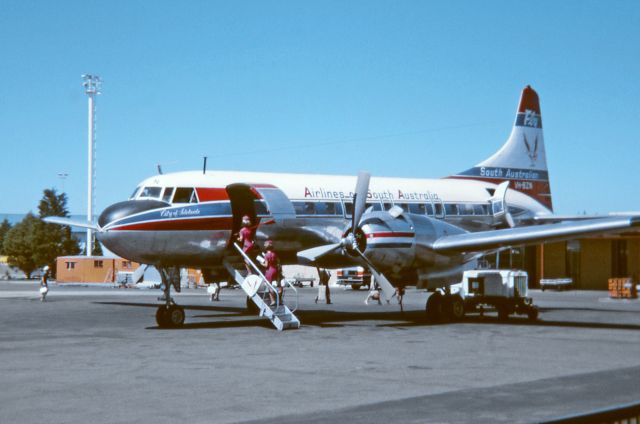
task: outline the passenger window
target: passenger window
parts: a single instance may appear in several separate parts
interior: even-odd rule
[[[168,203],[170,203],[174,190],[174,188],[172,187],[168,187],[164,189],[164,192],[162,200]]]
[[[432,216],[433,214],[433,206],[430,204],[426,204],[426,214]]]
[[[425,214],[425,205],[421,203],[417,204],[412,204],[414,203],[410,204],[409,205],[409,212],[416,214]]]
[[[458,208],[461,215],[472,215],[474,214],[473,205],[469,204],[460,204]]]
[[[305,201],[303,214],[306,215],[311,215],[315,214],[315,203],[311,202],[306,202]]]
[[[434,206],[434,208],[436,216],[440,216],[441,217],[443,213],[442,204],[440,203],[436,203]]]
[[[254,200],[254,204],[256,215],[261,216],[268,216],[271,214],[270,213],[267,206],[265,202],[261,200]],[[230,204],[229,207],[230,209]]]
[[[476,205],[473,205],[474,214],[477,215],[486,215],[483,205],[478,204],[474,204]]]
[[[144,198],[159,198],[160,196],[161,191],[161,187],[144,187],[139,197]]]
[[[353,213],[353,202],[349,201],[350,202],[344,202],[345,214],[346,217],[351,217]]]
[[[458,215],[458,208],[456,204],[445,204],[445,211],[446,215]]]
[[[335,215],[336,213],[336,203],[332,202],[318,202],[315,206],[316,210],[316,214],[321,215]]]
[[[370,209],[368,208],[372,207],[372,211],[381,211],[382,209],[382,207],[380,203],[378,202],[367,202],[365,206],[365,210]]]
[[[195,192],[193,188],[178,187],[176,188],[173,200],[173,203],[196,203],[192,201],[195,196]]]
[[[390,210],[393,206],[393,204],[391,203],[386,202],[384,203],[383,204],[384,210]]]
[[[305,202],[295,201],[293,202],[292,202],[296,215],[303,215]]]

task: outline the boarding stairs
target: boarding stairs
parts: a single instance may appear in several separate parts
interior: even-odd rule
[[[289,282],[283,279],[281,283],[283,286],[283,294],[286,285],[293,290],[294,294],[293,298],[295,302],[291,307],[283,303],[283,296],[280,296],[276,287],[267,281],[265,277],[253,260],[234,242],[233,246],[243,258],[252,268],[256,274],[249,275],[245,278],[240,271],[235,268],[232,263],[225,259],[223,263],[226,269],[251,300],[257,307],[259,311],[259,316],[263,316],[270,320],[276,329],[280,331],[287,329],[298,329],[300,326],[300,321],[294,314],[298,304],[298,296],[297,289]],[[270,294],[274,296],[276,300],[275,304],[271,305]]]

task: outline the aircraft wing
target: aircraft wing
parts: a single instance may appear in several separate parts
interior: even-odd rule
[[[614,217],[636,217],[640,216],[640,212],[617,212],[604,215],[549,215],[537,216],[531,219],[531,223],[540,224],[557,223],[561,222],[574,221],[597,220],[608,219]]]
[[[68,218],[55,216],[44,217],[43,219],[45,222],[63,225],[79,227],[92,229],[98,231],[99,227],[95,224],[90,222],[75,221]]]
[[[432,247],[435,251],[443,253],[478,252],[504,247],[567,240],[586,236],[604,234],[614,234],[629,231],[636,232],[640,231],[640,216],[614,216],[604,218],[567,222],[520,227],[497,230],[467,233],[442,237],[435,240]]]

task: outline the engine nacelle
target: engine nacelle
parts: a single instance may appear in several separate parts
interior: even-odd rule
[[[415,272],[419,269],[430,268],[434,269],[451,267],[453,258],[435,253],[432,248],[433,242],[437,239],[444,236],[465,233],[463,229],[434,218],[416,214],[404,213],[396,218],[388,212],[370,212],[362,216],[360,227],[366,238],[365,255],[383,272],[389,272],[395,275],[405,275]]]

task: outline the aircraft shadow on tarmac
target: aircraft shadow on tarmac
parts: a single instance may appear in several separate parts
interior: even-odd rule
[[[467,324],[482,324],[520,326],[532,326],[597,329],[630,330],[640,331],[640,324],[576,321],[544,320],[544,311],[561,311],[573,310],[577,308],[543,308],[541,320],[531,321],[523,317],[512,317],[508,320],[502,321],[495,316],[490,315],[486,316],[472,315],[467,316],[462,320],[454,323],[448,322],[428,322],[423,311],[406,311],[356,312],[325,310],[297,310],[296,314],[304,326],[333,327],[343,327],[355,322],[372,321],[391,321],[391,322],[375,324],[376,327],[390,327],[400,328],[404,327]],[[181,327],[173,330],[206,329],[244,327],[258,327],[273,328],[268,320],[256,317],[254,313],[250,313],[245,308],[218,306],[182,305],[186,311],[194,311],[211,312],[204,314],[195,314],[190,317],[197,319],[210,319],[214,321],[198,322],[187,322]],[[152,303],[113,302],[93,302],[97,304],[138,307],[158,308],[158,304]],[[598,312],[631,312],[583,308],[576,309]],[[156,325],[147,329],[160,329]]]

